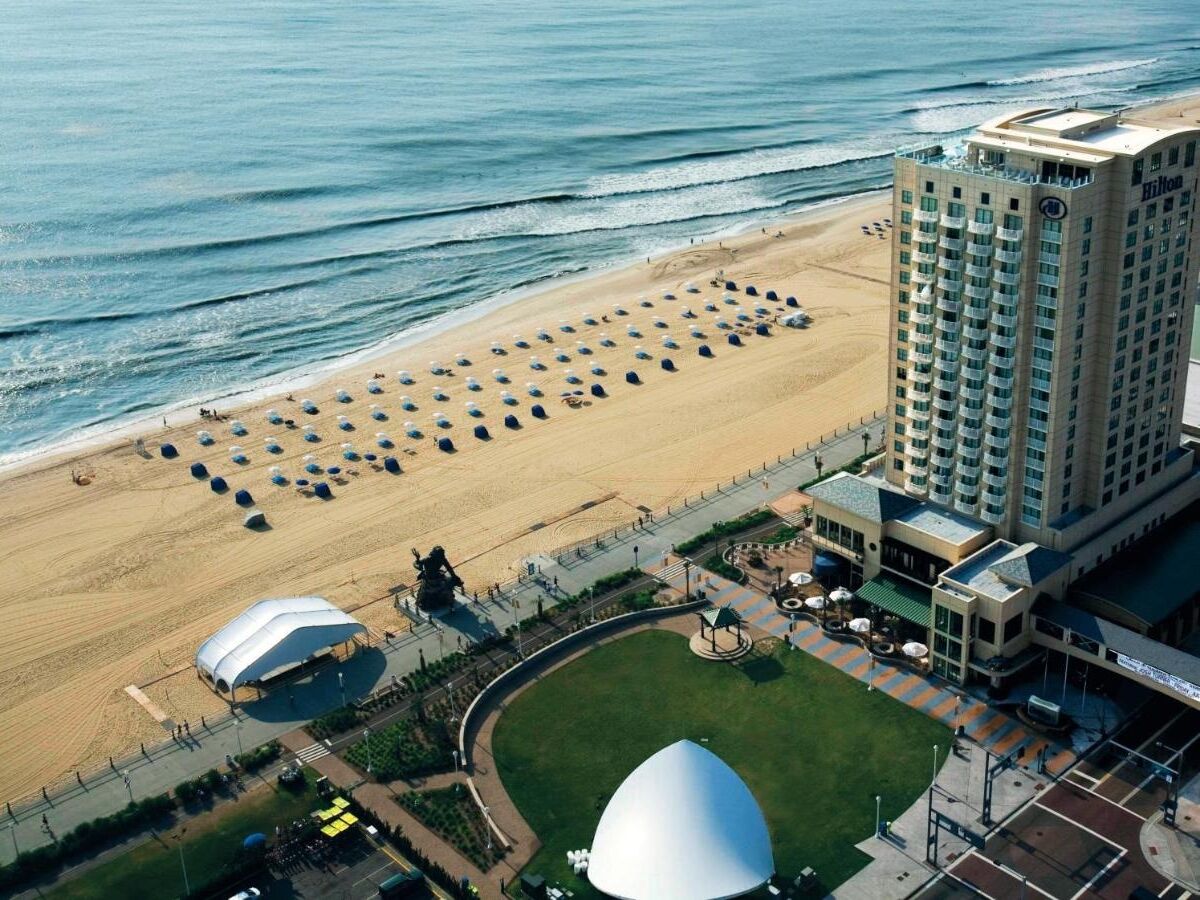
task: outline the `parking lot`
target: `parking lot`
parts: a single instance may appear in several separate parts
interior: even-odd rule
[[[301,898],[316,900],[366,900],[378,897],[378,884],[407,868],[394,850],[381,844],[374,843],[366,834],[359,834],[349,840],[334,854],[323,860],[314,860],[296,857],[277,870],[273,882],[259,885],[265,900],[297,900]],[[435,897],[434,893],[425,893],[426,897]]]
[[[1168,763],[1179,750],[1187,753],[1184,780],[1195,770],[1191,764],[1193,744],[1200,739],[1200,713],[1174,704],[1156,703],[1115,737],[1120,747],[1110,744],[1075,767],[1066,777],[1048,789],[992,834],[982,850],[971,849],[946,864],[943,876],[918,894],[924,900],[973,897],[1002,898],[1024,896],[1071,900],[1082,897],[1124,900],[1140,887],[1168,900],[1184,897],[1187,892],[1158,873],[1142,853],[1139,836],[1144,821],[1158,811],[1167,795],[1167,784],[1148,761],[1132,757],[1122,748],[1129,748],[1154,762]]]

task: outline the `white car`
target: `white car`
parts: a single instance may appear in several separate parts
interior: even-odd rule
[[[239,893],[229,898],[229,900],[252,900],[261,897],[261,891],[257,888],[251,887],[246,890]]]

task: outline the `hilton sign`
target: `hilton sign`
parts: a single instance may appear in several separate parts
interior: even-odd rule
[[[1141,200],[1146,201],[1179,189],[1183,186],[1183,175],[1178,175],[1170,177],[1160,175],[1157,180],[1144,183]]]

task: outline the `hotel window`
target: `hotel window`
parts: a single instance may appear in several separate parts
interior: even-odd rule
[[[899,261],[901,264],[906,265],[911,263],[911,255],[909,251],[900,251],[899,257]]]
[[[950,217],[963,217],[965,214],[965,206],[961,203],[949,202],[947,212]],[[960,196],[956,192],[955,197]],[[958,191],[957,187],[955,190]]]
[[[1156,152],[1151,155],[1149,171],[1152,173],[1160,170],[1162,165],[1162,152]]]
[[[936,212],[938,209],[938,200],[934,197],[922,197],[920,203],[920,207],[923,211],[930,212]],[[927,189],[932,191],[932,186]],[[929,185],[933,185],[930,181]]]
[[[990,192],[982,192],[980,200],[981,205],[990,205]]]
[[[1010,198],[1009,205],[1009,210],[1015,211],[1019,210],[1019,198]]]
[[[911,210],[901,210],[901,224],[910,225],[912,221],[912,214]]]
[[[984,224],[992,224],[994,215],[993,211],[989,209],[976,209],[975,221]]]
[[[1143,179],[1144,160],[1141,158],[1134,160],[1131,178],[1131,185],[1136,186],[1141,184]]]
[[[1082,230],[1084,234],[1089,234],[1092,230],[1092,217],[1089,216],[1084,218],[1083,223],[1083,228]]]
[[[1168,166],[1173,166],[1177,164],[1179,160],[1179,146],[1175,146],[1168,149]]]
[[[1196,141],[1190,141],[1185,145],[1184,154],[1184,166],[1187,167],[1194,165],[1195,159]]]
[[[912,204],[913,195],[911,190],[902,190],[901,197],[902,203],[908,204]]]
[[[1081,255],[1087,255],[1090,253],[1091,239],[1089,238],[1084,238],[1081,244]]]
[[[925,193],[934,193],[934,181],[925,181]]]
[[[952,196],[957,199],[961,198],[961,187],[956,186],[952,188]]]

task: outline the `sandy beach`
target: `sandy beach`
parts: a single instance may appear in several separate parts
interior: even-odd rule
[[[403,626],[384,598],[392,586],[413,580],[409,548],[442,544],[470,588],[510,579],[522,557],[568,544],[681,499],[885,406],[889,240],[861,234],[859,225],[890,215],[890,196],[877,194],[814,210],[790,221],[548,289],[295,393],[220,412],[244,423],[249,434],[232,436],[229,422],[193,422],[144,434],[147,453],[139,456],[129,438],[84,454],[28,465],[0,476],[0,536],[6,559],[0,602],[8,626],[0,637],[0,795],[16,800],[62,777],[165,736],[160,726],[123,689],[138,684],[170,717],[195,721],[224,707],[189,668],[199,641],[261,597],[318,594],[353,612],[377,634]],[[807,330],[772,327],[769,338],[754,334],[753,325],[786,311],[783,302],[764,302],[765,314],[755,316],[755,300],[738,291],[733,305],[710,282],[719,270],[739,284],[794,296],[813,319]],[[345,471],[327,480],[335,498],[323,502],[296,488],[307,454]],[[404,470],[398,476],[341,456],[345,441],[361,453],[394,454]],[[270,524],[266,531],[248,531],[232,494],[247,488]],[[752,321],[739,348],[730,345],[714,317],[736,324],[738,305]],[[188,473],[197,460],[228,480],[231,491],[219,495]],[[1155,112],[1196,119],[1200,101],[1191,97]],[[293,429],[267,423],[271,407],[297,424]],[[575,388],[586,393],[576,408],[563,403],[560,393]],[[180,458],[166,461],[158,452],[164,441],[179,447]],[[367,380],[381,372],[382,394],[368,394]],[[440,452],[435,437],[451,437],[457,452]],[[377,431],[392,437],[394,450],[376,447]],[[271,484],[272,466],[280,466],[288,484]],[[246,464],[230,461],[234,444],[244,448]],[[397,371],[410,370],[416,383],[402,387]],[[406,438],[405,421],[413,421],[423,436]],[[197,443],[199,429],[212,431],[212,446]],[[490,429],[490,441],[472,435],[477,423]],[[305,397],[318,404],[316,415],[300,411]],[[548,419],[530,416],[532,403],[544,405]],[[303,425],[311,425],[320,441],[302,440]],[[276,438],[282,453],[265,452],[265,439]],[[430,374],[431,359],[444,364],[447,375]],[[592,383],[603,383],[607,396],[591,397]],[[711,345],[713,359],[699,357],[698,345]],[[509,412],[519,418],[519,429],[504,427]],[[537,383],[544,396],[530,397],[527,382]],[[415,411],[401,409],[401,396],[411,396]],[[530,369],[530,355],[539,356],[545,370]],[[482,417],[469,417],[466,403],[476,403]],[[626,383],[628,371],[637,371],[641,384]],[[371,419],[371,403],[388,418]],[[678,371],[659,367],[668,355]],[[440,411],[452,427],[434,425]],[[583,384],[566,383],[569,368]],[[544,327],[554,342],[536,339]],[[336,402],[339,388],[353,400]],[[354,430],[339,430],[340,415]]]

